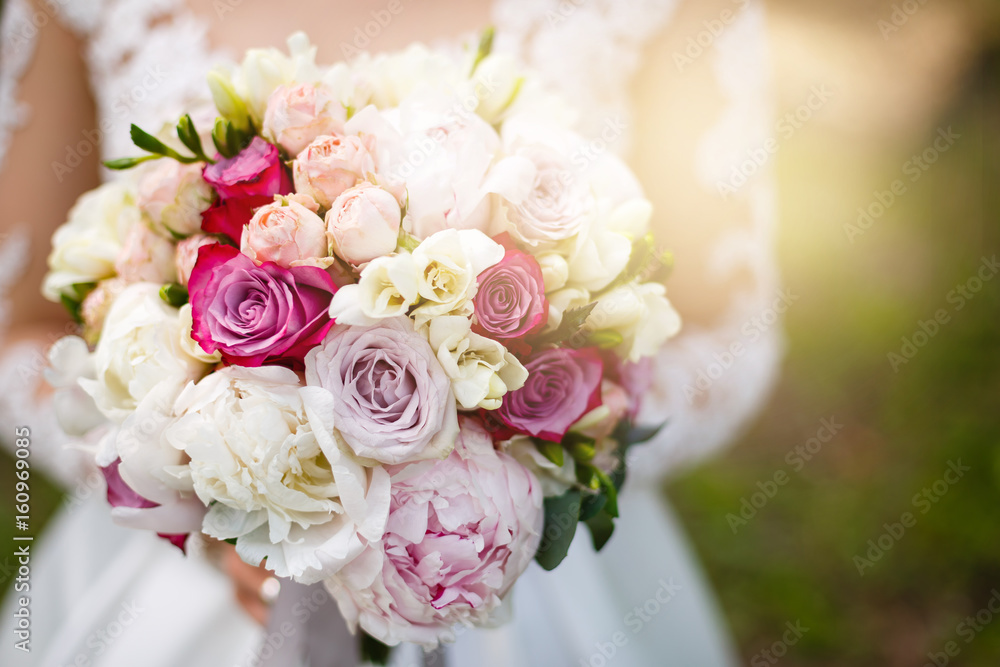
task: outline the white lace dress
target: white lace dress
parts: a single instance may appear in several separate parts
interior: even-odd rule
[[[552,574],[531,567],[512,593],[512,620],[498,629],[467,631],[445,652],[449,666],[703,665],[711,667],[734,664],[733,652],[708,589],[657,486],[664,476],[727,445],[763,403],[777,372],[781,348],[779,327],[769,329],[692,403],[685,394],[734,342],[748,343],[740,327],[767,307],[779,287],[773,248],[775,218],[773,190],[767,178],[758,178],[737,192],[745,215],[715,247],[709,264],[750,275],[746,289],[732,297],[724,317],[711,329],[689,327],[659,355],[644,415],[649,422],[670,421],[655,441],[633,450],[622,515],[614,538],[600,555],[594,554],[585,531],[580,531],[568,558]],[[5,606],[0,665],[60,665],[209,667],[252,664],[263,635],[234,604],[229,582],[197,555],[186,558],[161,540],[111,525],[103,499],[103,481],[58,433],[50,406],[33,402],[44,356],[36,346],[0,347],[0,424],[30,424],[35,431],[33,461],[66,485],[70,499],[38,544],[33,567],[33,651],[28,655],[12,649],[10,614]],[[204,96],[204,72],[228,55],[209,46],[206,27],[178,0],[58,0],[47,4],[84,41],[98,119],[106,124],[101,150],[105,159],[130,154],[129,123],[151,128],[179,116],[189,102]],[[496,48],[517,53],[585,112],[579,130],[597,136],[609,117],[629,118],[629,79],[641,64],[644,46],[668,26],[677,0],[495,0]],[[696,170],[708,190],[750,149],[763,143],[769,128],[763,16],[759,1],[751,0],[709,50],[717,87],[726,103],[709,131],[701,138]],[[5,53],[0,76],[0,170],[10,139],[31,112],[18,103],[17,83],[33,55],[29,45]],[[29,252],[46,253],[49,248],[32,248],[26,234],[15,229],[0,245],[0,346],[8,325],[6,302]],[[27,0],[4,2],[3,42],[32,33]],[[393,657],[397,667],[422,664],[418,653],[410,646]],[[141,83],[149,76],[161,77],[154,87]],[[615,148],[626,152],[628,140],[615,142]]]

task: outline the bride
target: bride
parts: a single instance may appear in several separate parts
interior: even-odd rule
[[[51,235],[79,194],[114,174],[98,171],[98,161],[130,154],[129,123],[155,128],[206,95],[205,74],[215,63],[236,60],[248,47],[281,46],[286,35],[303,28],[319,46],[319,62],[334,62],[364,50],[393,50],[418,40],[437,46],[459,45],[489,23],[497,27],[495,49],[515,53],[583,112],[578,127],[596,150],[620,153],[637,172],[656,211],[658,232],[679,259],[670,283],[671,300],[685,318],[685,329],[658,357],[643,416],[648,423],[669,423],[654,441],[633,450],[618,530],[604,552],[595,555],[583,530],[564,563],[551,574],[530,567],[511,596],[509,621],[494,629],[468,630],[442,652],[446,665],[585,665],[731,665],[736,659],[710,591],[658,486],[664,477],[729,443],[766,398],[780,359],[780,331],[746,324],[773,303],[779,284],[773,255],[774,207],[765,168],[746,159],[769,139],[764,21],[759,0],[474,0],[357,0],[339,3],[308,0],[277,5],[257,0],[9,0],[3,3],[3,55],[0,73],[0,301],[0,379],[5,390],[0,401],[1,440],[12,446],[14,426],[32,429],[32,466],[63,483],[69,499],[33,548],[30,579],[31,653],[14,649],[11,598],[6,602],[0,662],[5,665],[129,665],[190,667],[256,664],[269,637],[253,619],[264,621],[268,611],[256,569],[233,564],[232,554],[194,548],[187,558],[152,535],[113,526],[103,502],[103,479],[54,424],[52,400],[43,380],[44,349],[67,330],[62,314],[38,295]],[[427,660],[413,647],[403,647],[393,657],[393,665],[418,665]]]

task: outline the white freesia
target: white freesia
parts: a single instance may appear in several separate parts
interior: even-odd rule
[[[182,324],[177,310],[166,304],[159,295],[160,285],[149,283],[136,283],[127,287],[117,296],[106,317],[100,340],[94,353],[95,379],[81,379],[80,384],[94,399],[101,412],[114,422],[121,423],[134,411],[141,400],[155,387],[176,394],[189,381],[197,379],[209,371],[209,366],[186,353],[181,345]]]
[[[81,283],[95,283],[115,275],[115,263],[127,232],[142,219],[131,188],[125,181],[114,181],[105,184],[81,196],[69,213],[69,220],[57,229],[52,239],[53,249],[48,258],[49,273],[45,277],[42,290],[45,298],[59,302],[61,295],[74,296],[71,286]]]
[[[362,272],[358,284],[341,287],[331,301],[330,316],[340,324],[366,326],[378,320],[405,315],[410,307],[416,302],[419,296],[417,289],[418,271],[412,256],[407,252],[396,255],[380,257],[368,263]]]
[[[541,269],[546,293],[550,293],[559,290],[565,286],[569,278],[569,265],[566,259],[560,254],[553,252],[549,252],[535,257]]]
[[[305,33],[297,31],[287,39],[288,55],[275,48],[249,49],[232,79],[232,85],[236,92],[246,103],[257,126],[261,127],[265,116],[269,97],[279,86],[294,83],[312,83],[320,81],[321,73],[315,63],[316,47],[311,44]]]
[[[643,357],[655,355],[666,341],[677,334],[681,327],[681,318],[665,296],[667,290],[662,284],[650,282],[641,284],[633,282],[616,288],[601,297],[586,322],[586,328],[593,331],[610,330],[620,334],[623,340],[616,350],[621,357],[633,362]]]
[[[237,538],[237,553],[248,563],[258,564],[266,558],[268,568],[279,575],[310,584],[335,573],[361,551],[365,541],[381,538],[389,506],[389,479],[385,469],[373,469],[372,476],[335,441],[333,433],[333,395],[321,388],[302,386],[295,372],[281,367],[246,368],[231,366],[185,388],[174,406],[180,416],[163,434],[168,443],[191,458],[183,474],[189,475],[193,489],[202,502],[211,505],[204,521],[204,532],[219,539]]]
[[[523,386],[527,378],[527,371],[518,359],[497,342],[472,332],[470,319],[462,316],[445,316],[431,319],[428,332],[429,341],[446,373],[452,380],[452,389],[458,403],[465,409],[483,408],[489,410],[494,410],[500,407],[504,395]]]
[[[504,248],[480,231],[448,229],[437,233],[422,241],[412,254],[417,271],[417,292],[427,302],[413,311],[418,327],[433,317],[451,314],[468,314],[471,309],[470,299],[475,295],[477,284],[476,279],[481,272],[501,261],[505,253]]]
[[[515,58],[508,54],[492,53],[482,60],[476,68],[472,81],[478,101],[476,113],[488,123],[496,126],[514,101],[525,79]]]

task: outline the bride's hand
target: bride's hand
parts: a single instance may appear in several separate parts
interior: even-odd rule
[[[267,580],[271,579],[273,575],[262,566],[253,566],[246,563],[237,555],[234,546],[222,542],[218,547],[221,552],[219,563],[222,569],[230,579],[234,586],[236,598],[241,607],[256,621],[264,627],[267,623],[270,611],[270,603],[262,597],[262,587]]]

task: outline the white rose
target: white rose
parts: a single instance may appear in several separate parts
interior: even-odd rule
[[[140,221],[141,215],[129,186],[120,180],[105,184],[81,196],[69,213],[69,220],[57,229],[53,237],[53,248],[48,258],[49,272],[44,279],[43,294],[47,299],[58,302],[61,295],[74,296],[71,286],[81,283],[95,283],[115,275],[115,263],[127,232]]]
[[[282,85],[271,94],[263,121],[262,134],[268,140],[282,147],[289,156],[294,157],[318,136],[342,132],[347,110],[335,99],[330,88],[321,84],[301,83],[294,85]]]
[[[427,302],[413,311],[418,327],[433,317],[449,314],[467,314],[472,305],[468,301],[476,294],[478,274],[501,261],[505,253],[504,248],[478,230],[459,230],[449,229],[437,233],[422,241],[412,254],[418,276],[417,285],[418,293]]]
[[[661,284],[652,282],[640,284],[633,282],[614,289],[600,298],[586,322],[586,329],[593,331],[610,330],[622,335],[623,341],[615,350],[623,358],[634,362],[643,357],[655,355],[667,340],[677,334],[681,327],[681,319],[665,296],[666,288]]]
[[[521,388],[527,378],[527,371],[517,358],[506,350],[500,343],[471,332],[471,323],[465,316],[447,316],[431,319],[427,337],[445,371],[452,380],[452,390],[461,407],[468,409],[479,407],[489,410],[498,409],[506,392]]]
[[[409,309],[419,298],[417,287],[418,272],[412,256],[406,252],[395,255],[377,258],[366,265],[361,274],[359,283],[340,288],[331,301],[330,316],[340,324],[364,326],[369,326],[379,319],[383,319],[406,315]]]
[[[208,371],[208,366],[184,352],[180,344],[181,323],[176,310],[165,303],[159,296],[160,285],[149,283],[136,283],[126,287],[115,300],[105,319],[103,330],[94,355],[95,380],[80,380],[81,385],[94,399],[99,409],[111,420],[120,423],[133,412],[138,404],[154,387],[165,388],[176,393],[189,381],[197,379]]]
[[[174,406],[181,416],[164,431],[165,440],[191,457],[186,469],[194,490],[203,503],[211,504],[204,523],[204,532],[219,539],[237,538],[237,553],[248,563],[258,564],[266,558],[268,568],[280,576],[311,584],[332,575],[361,552],[365,540],[377,540],[382,536],[389,507],[389,476],[382,467],[367,471],[336,442],[333,433],[333,395],[321,388],[302,386],[295,372],[281,367],[242,368],[231,365],[186,388]]]
[[[352,265],[357,266],[393,252],[397,245],[401,220],[401,210],[395,197],[384,189],[369,183],[362,183],[348,189],[339,195],[326,215],[327,238],[335,253]]]

